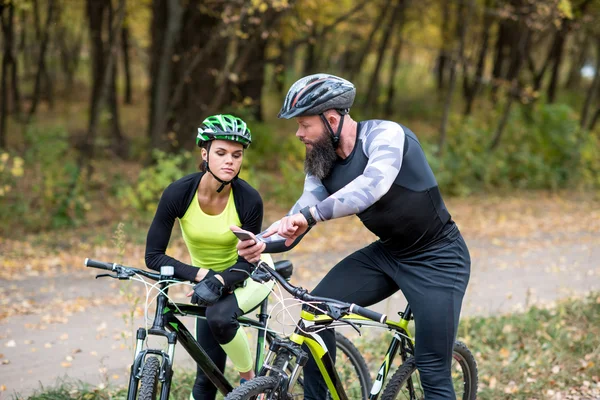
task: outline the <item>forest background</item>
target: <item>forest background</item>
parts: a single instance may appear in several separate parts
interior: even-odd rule
[[[390,118],[411,128],[420,138],[444,194],[465,196],[475,192],[550,189],[598,189],[600,185],[600,0],[432,0],[420,1],[398,0],[320,2],[312,0],[291,1],[41,0],[2,1],[1,6],[2,38],[2,65],[0,87],[0,206],[1,231],[37,231],[97,221],[109,221],[133,211],[151,214],[165,185],[197,167],[199,153],[194,151],[196,129],[206,116],[216,113],[235,113],[248,121],[254,138],[241,175],[259,188],[266,202],[287,205],[302,191],[304,146],[294,137],[294,123],[275,118],[288,87],[301,76],[322,71],[342,76],[354,82],[359,90],[352,112],[355,119]]]

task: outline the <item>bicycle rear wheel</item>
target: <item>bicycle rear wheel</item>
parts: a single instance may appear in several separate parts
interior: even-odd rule
[[[457,399],[468,400],[475,400],[477,392],[478,378],[477,367],[475,359],[466,345],[460,342],[456,342],[453,351],[453,358],[451,370],[454,388]],[[391,400],[402,399],[419,400],[424,399],[424,394],[419,375],[414,358],[410,357],[397,370],[388,383],[382,396],[382,400]]]

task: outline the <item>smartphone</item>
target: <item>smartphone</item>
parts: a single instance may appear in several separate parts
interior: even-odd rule
[[[239,230],[237,231],[233,231],[233,232],[238,238],[238,239],[243,241],[246,240],[257,240],[254,235],[250,232],[243,230]]]

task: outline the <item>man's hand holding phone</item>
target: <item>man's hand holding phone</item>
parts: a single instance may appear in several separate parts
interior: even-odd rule
[[[237,243],[238,254],[244,258],[249,262],[253,263],[258,262],[263,251],[265,250],[266,244],[259,239],[252,233],[248,231],[243,230],[236,226],[230,226],[231,231],[237,236],[240,241]]]

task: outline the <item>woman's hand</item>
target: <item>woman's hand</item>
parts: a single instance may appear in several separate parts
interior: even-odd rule
[[[237,245],[238,254],[251,263],[255,263],[259,261],[262,253],[266,249],[266,244],[256,239],[247,240],[239,241]],[[241,229],[236,226],[230,226],[231,231],[237,231]]]
[[[199,268],[199,270],[196,276],[195,281],[198,282],[202,281],[206,276],[208,274],[209,270],[204,268]],[[222,277],[218,274],[213,276],[222,284],[224,284],[224,281]],[[190,297],[194,294],[194,291],[191,291],[185,296]]]

